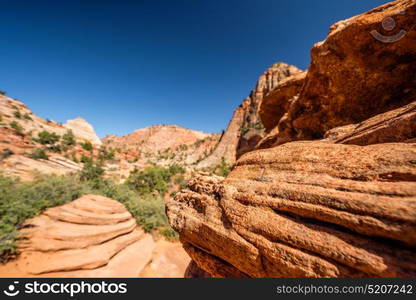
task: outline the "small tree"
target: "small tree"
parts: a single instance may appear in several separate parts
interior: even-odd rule
[[[14,130],[15,134],[22,136],[24,135],[24,131],[22,126],[18,123],[15,121],[14,121],[10,123],[10,127]]]
[[[92,146],[91,142],[87,141],[85,142],[80,144],[83,148],[84,149],[88,151],[92,151],[93,150],[93,146]]]
[[[228,165],[224,157],[221,158],[221,163],[217,164],[215,168],[215,174],[219,175],[220,176],[226,177],[229,173],[231,170],[231,169],[230,165]]]
[[[0,160],[3,159],[4,159],[14,154],[15,153],[11,150],[7,148],[6,149],[5,148],[1,154],[0,152]]]
[[[38,133],[38,138],[35,140],[41,144],[46,145],[53,145],[59,141],[60,137],[60,136],[55,133],[51,132],[53,133],[44,130],[43,132]]]
[[[97,181],[101,179],[103,174],[104,174],[104,170],[101,164],[102,163],[96,163],[91,160],[85,163],[82,170],[81,171],[80,175],[80,179],[84,181],[89,180],[95,180]]]
[[[31,116],[27,113],[26,112],[23,116],[24,119],[27,120],[31,121],[32,120]]]
[[[68,130],[62,137],[62,141],[63,145],[68,146],[74,146],[76,143],[75,137],[72,131],[73,130]]]
[[[104,161],[111,160],[113,159],[115,155],[115,151],[114,150],[108,151],[105,147],[101,147],[99,151],[99,160]]]
[[[21,112],[20,114],[20,110],[19,112],[18,110],[14,112],[14,116],[18,119],[21,119],[22,117]]]
[[[36,159],[41,159],[48,160],[48,156],[45,150],[40,148],[38,148],[34,150],[30,156],[30,158],[34,159],[38,160]]]
[[[6,95],[6,91],[2,90],[0,90],[0,95],[4,95],[2,96]]]

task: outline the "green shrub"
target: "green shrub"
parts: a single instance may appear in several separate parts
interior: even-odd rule
[[[2,96],[6,95],[6,91],[2,90],[0,90],[0,95],[4,95]]]
[[[85,149],[87,151],[91,151],[93,150],[93,146],[92,146],[91,142],[87,141],[83,143],[80,143],[80,144],[84,150]]]
[[[19,119],[23,118],[22,117],[21,113],[19,112],[21,111],[15,111],[14,114],[15,117]]]
[[[143,195],[153,193],[151,192],[156,191],[160,194],[163,194],[167,192],[168,188],[167,183],[169,180],[171,175],[168,169],[163,168],[158,166],[151,166],[153,167],[148,167],[142,171],[134,170],[126,181],[128,185],[136,190],[139,194]]]
[[[7,148],[3,150],[1,154],[0,152],[0,160],[9,157],[15,153],[11,150]]]
[[[222,161],[213,167],[206,168],[201,170],[212,173],[213,174],[217,174],[215,175],[226,177],[229,173],[231,171],[231,167],[226,161],[224,157],[222,157],[221,160]]]
[[[161,234],[170,239],[174,239],[178,237],[170,227],[164,212],[165,208],[163,199],[150,194],[141,196],[126,184],[116,184],[111,181],[96,177],[92,180],[80,180],[80,174],[75,174],[63,176],[53,175],[39,175],[34,182],[24,183],[14,178],[6,177],[0,173],[0,258],[4,259],[7,255],[16,253],[16,241],[18,238],[18,230],[26,219],[30,218],[37,215],[43,210],[47,208],[65,204],[85,194],[99,194],[121,202],[126,208],[135,218],[137,223],[144,228],[146,232],[157,230]]]
[[[41,144],[46,145],[53,145],[59,141],[60,140],[60,136],[53,132],[43,131],[39,133],[38,134],[38,138],[34,140]]]
[[[24,130],[22,126],[18,123],[15,121],[14,121],[10,123],[10,127],[14,130],[15,134],[22,136],[24,135]]]
[[[30,120],[31,121],[32,120],[31,116],[27,113],[26,112],[23,116],[24,119],[26,120]]]
[[[38,160],[36,159],[41,159],[48,160],[48,156],[45,150],[40,148],[38,148],[34,150],[30,156],[30,158],[34,159]]]
[[[83,164],[90,162],[92,162],[92,158],[87,156],[84,154],[82,154],[81,157],[80,162],[85,163]]]
[[[81,171],[80,175],[80,179],[84,181],[99,181],[102,177],[104,173],[104,170],[101,163],[96,163],[91,159],[84,163],[83,169]]]
[[[62,137],[62,144],[65,146],[74,146],[76,143],[75,137],[72,131],[73,130],[68,130]]]
[[[21,183],[18,179],[6,177],[0,174],[0,260],[4,255],[16,253],[16,241],[18,238],[18,230],[21,226],[23,221],[36,215],[45,208],[61,205],[77,198],[88,190],[79,184],[78,180],[74,177],[46,176],[39,176],[36,181],[28,183]]]
[[[173,175],[186,172],[184,168],[178,165],[173,165],[168,168],[164,168],[159,166],[154,166],[148,167],[141,171],[137,170],[137,169],[132,172],[129,177],[126,181],[126,184],[135,189],[139,194],[144,195],[149,194],[155,191],[159,193],[160,195],[164,195],[168,190],[168,185]]]
[[[112,150],[108,151],[105,147],[101,147],[99,151],[99,160],[104,161],[110,160],[114,159],[115,155],[115,150]]]

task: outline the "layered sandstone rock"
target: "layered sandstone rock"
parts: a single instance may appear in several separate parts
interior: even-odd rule
[[[199,176],[190,181],[188,188],[167,202],[167,214],[171,225],[179,232],[182,243],[193,260],[188,273],[197,275],[200,268],[214,277],[412,277],[416,274],[416,180],[415,81],[416,53],[415,32],[411,30],[416,11],[416,2],[403,0],[390,3],[364,14],[336,24],[325,41],[317,44],[312,50],[312,62],[307,74],[298,74],[279,83],[260,103],[260,116],[266,126],[267,134],[255,147],[264,149],[246,153],[238,160],[227,178]],[[395,17],[398,28],[408,29],[407,35],[394,43],[382,43],[369,33],[379,27],[381,21],[386,17]],[[325,135],[325,139],[314,141],[293,141],[319,139]]]
[[[304,86],[298,98],[293,102],[288,111],[287,117],[279,122],[279,139],[278,144],[293,140],[321,138],[325,132],[332,128],[362,121],[377,114],[396,108],[413,101],[416,97],[416,32],[414,28],[414,21],[416,17],[416,4],[414,0],[402,0],[392,2],[355,17],[339,22],[332,26],[329,34],[326,40],[315,45],[311,50],[312,61],[306,77]],[[403,30],[407,33],[395,42],[384,42],[376,39],[369,33],[376,31],[386,36],[392,36]],[[396,22],[393,31],[386,31],[381,25],[386,18],[391,18]]]
[[[365,277],[379,276],[386,277],[407,277],[416,275],[416,227],[416,144],[382,144],[363,147],[359,146],[334,144],[322,142],[295,142],[269,149],[251,152],[243,156],[226,179],[206,177],[195,178],[189,185],[189,190],[182,192],[167,203],[167,211],[171,225],[178,231],[187,251],[199,267],[215,276],[228,277],[250,276],[255,277]]]
[[[416,137],[416,102],[413,102],[405,106],[373,117],[358,124],[353,124],[345,126],[341,128],[336,128],[329,131],[325,134],[325,137],[337,143],[361,145],[367,145],[379,143],[404,142],[414,142]]]
[[[88,141],[95,145],[101,145],[101,141],[95,132],[91,124],[90,124],[85,120],[81,118],[77,118],[73,120],[69,120],[66,124],[62,124],[52,121],[43,119],[36,115],[23,103],[15,99],[1,95],[0,96],[0,105],[1,127],[9,127],[12,122],[18,123],[23,129],[24,134],[31,136],[36,137],[39,132],[44,131],[53,132],[61,136],[69,130],[72,130],[76,139],[80,142]]]
[[[93,127],[93,126],[84,119],[79,117],[77,118],[72,120],[68,120],[63,126],[68,129],[72,130],[73,134],[80,139],[84,140],[89,141],[93,144],[97,145],[101,145],[102,143],[98,136],[97,136]]]
[[[79,172],[82,168],[82,165],[59,155],[50,155],[48,160],[40,159],[36,160],[23,155],[14,155],[0,160],[0,168],[5,175],[18,177],[24,181],[30,181],[36,178],[40,174],[44,174],[48,175],[51,174],[62,175]]]
[[[25,105],[21,102],[15,99],[0,95],[0,167],[5,174],[18,176],[24,180],[32,180],[37,173],[48,174],[65,174],[78,171],[83,167],[79,162],[82,155],[93,156],[98,156],[98,147],[101,142],[91,125],[83,119],[80,118],[68,121],[68,123],[63,125],[52,121],[45,120],[37,116]],[[62,147],[62,141],[57,142],[57,146],[61,146],[59,154],[54,151],[48,151],[49,145],[42,145],[37,140],[39,133],[44,131],[56,134],[60,136],[72,131],[76,144],[66,148]],[[49,158],[48,160],[41,159],[37,160],[31,158],[33,153],[41,149],[43,149]],[[87,141],[93,143],[93,151],[88,151],[82,148],[79,144]]]
[[[278,125],[279,120],[283,117],[284,113],[288,111],[290,105],[294,98],[298,96],[303,86],[307,72],[307,71],[296,73],[296,74],[285,79],[279,82],[274,89],[260,100],[258,114],[264,127],[265,127],[266,132],[269,132]]]
[[[162,263],[171,262],[167,269],[157,266],[152,268],[153,272],[147,274],[154,277],[183,277],[189,259],[179,244],[169,243],[163,240],[155,242],[150,234],[145,233],[136,224],[135,220],[122,204],[109,198],[96,195],[85,195],[74,201],[59,207],[50,208],[39,216],[27,221],[24,228],[20,231],[22,239],[19,244],[21,254],[17,259],[0,266],[0,277],[138,277],[155,259],[160,261],[161,257],[167,257],[165,248],[178,254],[175,261],[165,259]]]

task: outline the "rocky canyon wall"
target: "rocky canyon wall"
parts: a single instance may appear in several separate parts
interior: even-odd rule
[[[167,202],[167,213],[170,223],[178,232],[184,247],[193,260],[193,270],[201,269],[214,277],[416,277],[416,125],[415,116],[416,94],[416,32],[413,27],[416,17],[416,1],[403,0],[392,2],[355,17],[339,22],[332,27],[326,40],[316,44],[312,49],[312,61],[309,70],[281,81],[258,104],[258,115],[265,127],[266,135],[257,145],[258,149],[242,155],[226,178],[203,175],[197,176],[189,182],[188,188]],[[374,30],[390,36],[406,29],[406,35],[392,43],[374,37]],[[396,21],[396,29],[388,33],[382,26],[382,21],[390,17]]]
[[[259,108],[262,98],[275,88],[279,83],[291,76],[302,72],[297,67],[283,63],[275,63],[264,72],[258,79],[255,87],[247,98],[243,100],[239,107],[235,110],[226,130],[223,134],[218,144],[211,155],[197,164],[197,168],[205,168],[219,163],[223,157],[229,164],[234,163],[236,159],[243,154],[254,149],[257,144],[264,135],[264,131],[262,123],[259,118]]]

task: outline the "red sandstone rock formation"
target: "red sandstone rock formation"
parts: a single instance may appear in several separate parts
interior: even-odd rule
[[[416,199],[416,148],[414,144],[382,144],[367,146],[342,145],[320,142],[293,142],[278,147],[250,152],[243,156],[227,178],[199,177],[190,182],[189,189],[179,194],[167,203],[167,212],[171,225],[178,231],[187,251],[198,266],[213,276],[226,277],[250,276],[255,277],[414,277],[416,273],[415,249]]]
[[[156,164],[162,166],[168,166],[174,164],[178,164],[192,170],[198,162],[202,160],[211,154],[218,142],[220,134],[212,134],[196,131],[173,125],[157,125],[137,130],[130,134],[120,137],[112,135],[106,136],[103,140],[103,145],[108,149],[116,150],[116,156],[117,162],[109,166],[109,168],[113,167],[116,171],[109,171],[110,176],[127,177],[131,171],[136,168],[140,169],[145,167],[150,164]]]
[[[34,173],[55,174],[65,174],[78,171],[82,168],[81,164],[69,158],[75,157],[79,160],[83,154],[90,156],[97,156],[98,152],[97,148],[101,143],[92,126],[83,119],[79,118],[69,121],[64,125],[51,121],[47,121],[37,116],[27,107],[21,102],[15,99],[0,95],[0,167],[5,174],[18,176],[24,180],[31,180],[35,176]],[[49,160],[40,159],[36,160],[31,158],[31,154],[37,149],[46,148],[46,146],[39,143],[35,140],[40,132],[45,131],[56,134],[61,136],[68,132],[71,129],[77,143],[91,142],[94,149],[93,153],[82,148],[79,144],[71,146],[71,148],[60,153],[48,152]]]
[[[123,205],[118,202],[108,198],[96,195],[86,195],[68,204],[48,209],[41,215],[25,222],[26,227],[21,230],[23,239],[19,246],[21,253],[17,259],[0,266],[0,277],[148,277],[182,277],[189,262],[189,258],[178,243],[172,243],[162,240],[155,242],[150,234],[145,233],[137,226],[135,221]]]
[[[401,0],[387,4],[364,14],[336,24],[325,41],[317,44],[312,50],[312,63],[304,80],[301,74],[282,82],[260,102],[260,116],[266,125],[267,135],[256,147],[265,149],[252,151],[243,155],[235,164],[231,173],[225,178],[202,175],[190,181],[186,189],[167,202],[167,213],[170,223],[179,233],[184,247],[193,260],[188,274],[196,273],[201,269],[215,277],[416,277],[416,172],[415,89],[416,53],[415,32],[410,30],[415,18],[416,1]],[[399,28],[409,29],[406,36],[395,43],[385,44],[373,38],[369,32],[379,27],[381,19],[395,16]],[[317,141],[292,141],[304,139],[308,140],[322,138],[325,133],[325,139]]]
[[[219,163],[223,157],[230,164],[234,163],[236,159],[243,154],[254,149],[263,136],[263,128],[258,113],[262,98],[275,88],[280,82],[293,75],[302,72],[294,66],[283,63],[275,63],[269,68],[259,77],[255,87],[251,92],[250,96],[244,100],[240,106],[235,110],[228,126],[212,154],[197,164],[197,168],[205,168]]]
[[[414,28],[414,21],[416,17],[416,5],[414,0],[403,0],[392,2],[355,17],[339,22],[332,26],[329,34],[326,40],[315,44],[311,51],[312,61],[305,79],[305,83],[297,100],[292,102],[285,118],[279,122],[279,139],[278,144],[293,140],[314,139],[322,137],[326,131],[332,128],[360,122],[373,116],[399,107],[416,100],[416,32]],[[400,29],[408,31],[404,37],[393,43],[384,43],[375,39],[369,32],[376,30],[385,35],[397,34]],[[396,23],[395,32],[384,31],[381,25],[382,20],[389,17],[394,19]]]

